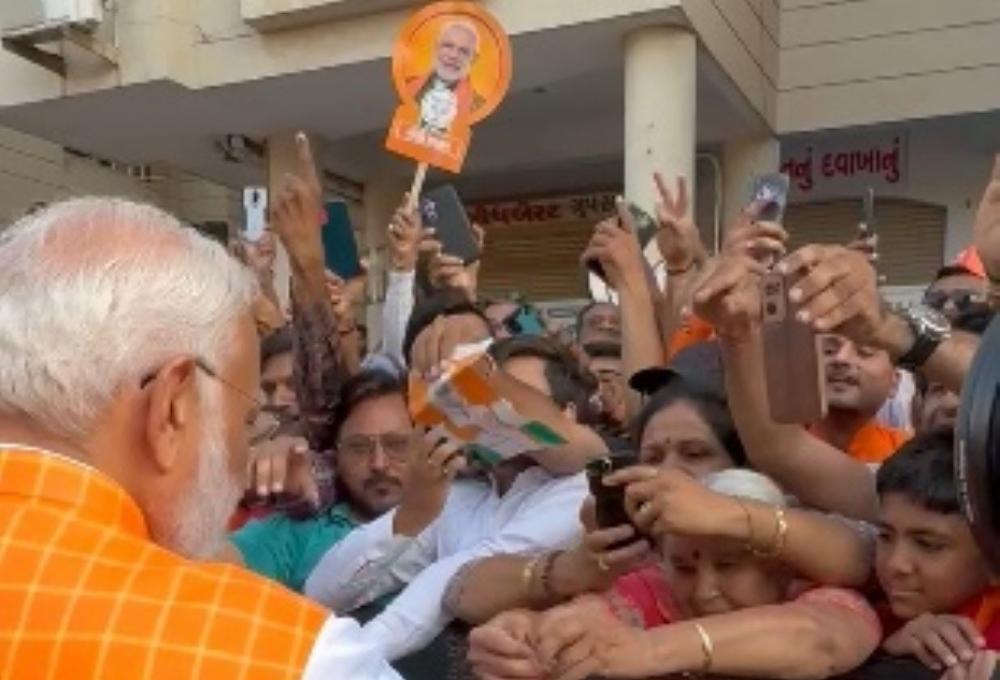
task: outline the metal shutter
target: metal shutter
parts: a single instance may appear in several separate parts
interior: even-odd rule
[[[945,207],[904,199],[883,198],[877,200],[875,210],[879,240],[879,270],[891,287],[927,284],[943,262],[947,215]],[[789,205],[784,222],[791,238],[790,247],[794,249],[808,243],[847,243],[855,237],[861,210],[860,198]]]
[[[573,221],[533,225],[487,227],[486,243],[479,280],[479,289],[484,296],[504,296],[518,292],[533,301],[559,300],[588,297],[579,260],[589,241],[593,226],[586,222]]]

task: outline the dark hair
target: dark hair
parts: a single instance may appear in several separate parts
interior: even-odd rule
[[[683,377],[677,375],[648,399],[634,420],[632,426],[632,437],[637,449],[640,445],[643,433],[656,414],[674,403],[685,402],[692,406],[704,420],[729,455],[736,467],[748,467],[748,460],[746,452],[725,401],[717,396],[693,385]]]
[[[883,498],[888,494],[902,494],[913,503],[930,511],[945,514],[957,514],[961,512],[958,489],[955,479],[954,458],[954,436],[952,428],[919,434],[910,440],[880,466],[876,476],[876,486],[879,497]]]
[[[545,362],[545,375],[554,402],[564,409],[570,403],[576,406],[578,420],[583,423],[589,422],[592,418],[590,401],[598,386],[597,381],[592,374],[583,367],[573,354],[556,341],[544,337],[521,335],[499,341],[490,348],[490,354],[500,366],[513,358],[524,357],[536,358]]]
[[[289,353],[293,351],[293,345],[294,335],[292,327],[289,324],[274,331],[268,335],[262,340],[260,350],[260,364],[262,369],[271,360],[280,355]]]
[[[310,438],[311,447],[322,455],[317,467],[317,479],[320,489],[320,503],[318,508],[305,501],[294,503],[283,509],[283,513],[294,521],[304,521],[325,513],[331,505],[340,502],[351,502],[350,495],[334,471],[335,462],[332,456],[343,425],[357,407],[365,402],[385,396],[398,394],[405,399],[407,386],[406,379],[381,368],[363,368],[360,372],[351,377],[340,387],[330,420],[314,430]]]
[[[943,279],[955,276],[968,276],[976,278],[983,278],[976,274],[967,267],[961,264],[951,264],[942,267],[937,271],[931,284],[928,289],[932,288],[934,284]]]
[[[973,308],[959,314],[952,324],[952,330],[978,336],[982,336],[995,314],[986,304],[981,305],[974,305]],[[916,392],[921,395],[925,395],[931,383],[920,371],[913,373],[914,384]]]
[[[407,384],[404,378],[379,368],[364,369],[350,378],[342,385],[337,402],[332,411],[332,426],[328,431],[330,439],[325,449],[334,449],[343,425],[357,407],[368,401],[390,395],[399,395],[406,399]]]
[[[410,364],[412,348],[418,336],[440,316],[472,315],[479,317],[483,322],[488,331],[492,328],[487,317],[479,307],[469,299],[465,291],[454,288],[446,288],[437,291],[432,295],[417,303],[410,317],[405,333],[403,345],[403,355]]]
[[[583,327],[583,324],[586,317],[594,308],[603,305],[607,305],[617,309],[617,307],[614,303],[606,301],[592,301],[587,304],[577,313],[576,322],[576,328],[578,340]]]

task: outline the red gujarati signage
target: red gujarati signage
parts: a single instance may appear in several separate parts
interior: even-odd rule
[[[783,155],[781,171],[789,175],[793,191],[804,197],[813,197],[815,193],[827,196],[860,194],[866,187],[899,192],[906,178],[906,137],[900,133],[891,136],[867,137],[861,139],[791,145]]]
[[[615,213],[615,193],[602,193],[570,196],[553,199],[505,202],[485,204],[476,204],[469,206],[468,213],[471,221],[486,228],[495,228],[575,221],[591,221],[595,223]]]

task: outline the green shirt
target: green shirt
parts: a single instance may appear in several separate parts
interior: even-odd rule
[[[280,513],[249,523],[230,535],[230,539],[242,555],[247,568],[278,582],[299,593],[303,591],[306,579],[326,551],[341,540],[360,524],[354,518],[347,504],[342,503],[333,506],[314,517],[299,521]]]

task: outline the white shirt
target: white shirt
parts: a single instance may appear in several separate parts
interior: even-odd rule
[[[378,616],[362,628],[362,638],[380,648],[391,661],[425,647],[451,620],[440,606],[450,580],[462,566],[478,558],[500,554],[528,554],[571,547],[579,541],[582,532],[578,517],[580,505],[588,493],[584,475],[555,478],[539,467],[532,467],[518,475],[510,489],[501,498],[492,485],[481,481],[461,480],[454,483],[440,517],[415,538],[393,535],[394,511],[352,532],[324,555],[305,583],[305,594],[339,612],[351,611],[407,584],[406,589]]]
[[[388,280],[383,309],[382,340],[382,352],[396,360],[403,366],[407,365],[407,359],[403,355],[403,346],[405,334],[414,305],[414,289],[415,275],[413,271],[405,272],[389,271]]]
[[[402,680],[401,676],[392,668],[378,647],[364,639],[363,631],[357,622],[348,617],[331,616],[326,621],[315,641],[301,680],[357,680],[361,678],[368,680]]]

